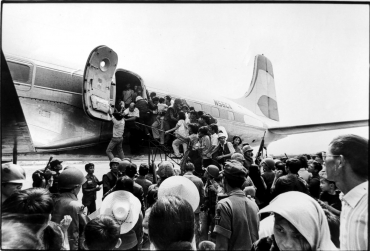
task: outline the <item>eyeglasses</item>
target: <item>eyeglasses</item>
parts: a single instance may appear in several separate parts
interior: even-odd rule
[[[342,155],[323,155],[325,154],[322,155],[324,162],[326,159],[326,157],[338,157]]]

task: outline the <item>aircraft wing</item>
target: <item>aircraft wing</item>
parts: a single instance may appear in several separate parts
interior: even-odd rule
[[[317,124],[300,125],[296,126],[280,127],[276,127],[268,128],[268,131],[274,134],[283,135],[288,135],[305,133],[316,132],[331,130],[344,129],[349,128],[360,127],[364,127],[369,125],[369,120],[357,120],[353,121],[350,121],[336,122]]]
[[[13,158],[16,158],[16,153],[23,152],[33,152],[35,151],[30,134],[16,90],[6,61],[3,53],[1,50],[1,129],[2,151],[2,159],[5,155],[9,155],[13,154]]]

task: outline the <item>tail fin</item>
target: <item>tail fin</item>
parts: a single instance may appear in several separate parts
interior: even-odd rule
[[[242,98],[232,100],[258,115],[263,116],[276,121],[279,121],[279,116],[277,103],[276,99],[276,95],[274,77],[272,65],[269,59],[262,55],[257,55],[255,58],[253,74],[252,81],[249,90],[244,94]]]

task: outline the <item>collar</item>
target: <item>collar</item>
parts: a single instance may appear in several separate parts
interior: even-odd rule
[[[67,192],[68,193],[60,193],[60,197],[66,198],[70,198],[76,201],[78,200],[77,196],[75,194]]]
[[[344,195],[342,200],[349,204],[353,209],[358,203],[364,195],[368,194],[368,188],[369,182],[367,181],[365,182],[364,182],[355,187],[346,194]]]
[[[188,171],[189,172],[187,172],[183,175],[194,175],[193,172]]]
[[[235,189],[227,193],[229,196],[235,195],[238,196],[245,196],[244,192],[240,189],[238,188],[236,189]]]

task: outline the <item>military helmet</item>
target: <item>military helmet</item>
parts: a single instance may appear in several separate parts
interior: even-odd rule
[[[109,164],[111,167],[112,163],[115,163],[120,164],[121,160],[120,158],[113,158],[110,162]]]
[[[2,183],[21,183],[23,184],[26,180],[26,175],[24,169],[20,166],[15,164],[9,163],[4,163],[6,164],[2,164],[2,172],[1,179]]]
[[[86,182],[86,179],[82,172],[76,168],[72,166],[67,166],[59,176],[58,180],[58,184],[60,189],[72,189],[79,185],[81,185]]]
[[[128,167],[131,163],[129,160],[125,159],[124,160],[119,162],[119,165],[118,170],[123,173],[126,171],[126,167]]]
[[[219,168],[217,166],[213,165],[209,165],[206,170],[207,173],[213,178],[217,178],[219,175]]]

